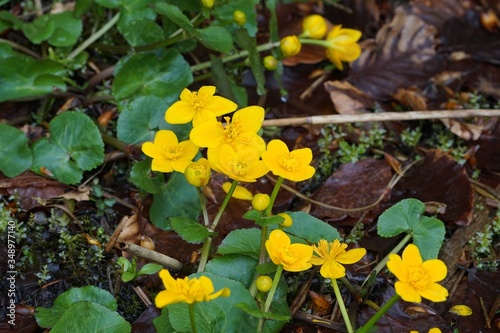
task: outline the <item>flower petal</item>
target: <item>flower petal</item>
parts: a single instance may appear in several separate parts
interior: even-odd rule
[[[448,295],[448,290],[442,286],[436,283],[430,283],[425,290],[421,290],[419,291],[421,296],[433,302],[441,302],[445,301]]]
[[[152,162],[151,169],[154,171],[158,171],[166,173],[173,172],[174,170],[171,164],[172,161],[168,159],[162,158],[154,158]]]
[[[402,260],[402,259],[399,255],[395,254],[390,254],[389,257],[387,264],[388,269],[395,275],[397,279],[403,282],[407,282],[409,279],[409,272],[407,266]]]
[[[289,246],[291,242],[290,238],[286,234],[286,233],[278,229],[271,231],[268,239],[265,243],[266,249],[272,261],[277,265],[282,264],[279,256],[279,251],[284,247]]]
[[[340,264],[334,260],[327,260],[320,270],[320,273],[323,277],[333,279],[337,279],[345,276],[346,275],[345,271],[345,267]]]
[[[162,308],[168,305],[181,302],[185,302],[186,298],[182,295],[180,294],[176,294],[175,292],[167,290],[163,290],[158,293],[155,299],[155,304],[157,308]]]
[[[230,295],[230,289],[228,288],[222,288],[222,289],[212,294],[208,295],[208,300],[211,300],[220,297],[229,297]]]
[[[327,261],[324,258],[317,256],[313,254],[313,255],[310,260],[311,264],[316,266],[321,265],[322,265]]]
[[[176,102],[170,106],[167,110],[165,114],[165,119],[167,123],[174,124],[184,124],[189,122],[195,117],[196,111],[192,108],[191,104],[181,100]]]
[[[154,144],[160,147],[163,147],[174,146],[178,145],[178,140],[176,135],[173,131],[167,130],[159,130],[156,134],[154,140]]]
[[[409,283],[403,282],[398,280],[395,284],[395,289],[397,294],[404,300],[408,302],[415,302],[420,303],[421,301],[421,297],[418,291]]]
[[[182,158],[186,159],[191,161],[198,153],[199,151],[199,147],[194,144],[191,140],[187,140],[179,143],[179,146],[183,147],[182,148],[183,153],[182,154]]]
[[[221,123],[216,121],[214,117],[214,119],[205,122],[193,128],[190,132],[189,136],[193,143],[200,147],[215,148],[219,146],[223,143],[224,133],[224,129]]]
[[[310,164],[312,160],[313,157],[311,149],[307,148],[300,148],[302,149],[297,149],[292,151],[291,154],[297,158],[300,162],[302,164]]]
[[[212,96],[207,102],[206,106],[205,104],[205,109],[210,111],[211,112],[216,116],[221,116],[231,112],[237,109],[237,104],[226,98],[219,96]]]
[[[264,108],[257,106],[250,106],[245,108],[244,108],[235,112],[232,119],[232,123],[237,124],[241,124],[242,128],[239,130],[246,131],[254,133],[258,132],[262,126],[262,123],[264,119],[265,113]]]
[[[421,265],[422,263],[422,258],[419,250],[417,246],[413,244],[409,244],[405,249],[403,252],[402,257],[403,262],[404,262],[409,266],[417,265]]]
[[[163,157],[163,153],[160,147],[151,142],[144,142],[141,148],[144,154],[154,159],[155,158],[161,158]]]
[[[426,260],[422,265],[428,272],[431,282],[437,282],[442,280],[446,277],[447,273],[447,268],[443,261],[437,259]]]
[[[366,253],[366,249],[362,248],[354,248],[356,249],[349,250],[345,252],[340,254],[335,258],[339,263],[344,264],[352,264],[357,262],[363,258]]]

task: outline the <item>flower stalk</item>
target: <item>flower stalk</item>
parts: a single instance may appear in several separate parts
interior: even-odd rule
[[[193,333],[197,333],[195,318],[195,316],[194,303],[188,305],[189,309],[189,313],[191,326],[191,329]]]
[[[382,306],[379,311],[378,311],[360,328],[355,332],[357,333],[367,333],[371,331],[371,329],[386,312],[401,298],[398,294],[394,294],[389,301]]]
[[[348,333],[354,333],[351,323],[350,319],[341,294],[339,288],[337,281],[337,279],[332,279],[331,281],[337,301],[343,318],[346,326],[347,330]]]
[[[264,305],[263,312],[268,312],[270,308],[275,293],[283,271],[283,266],[278,264],[277,269],[275,275],[273,279],[273,283],[271,289],[270,289],[265,302]],[[260,318],[259,320],[257,332],[262,332],[265,319],[264,318]]]

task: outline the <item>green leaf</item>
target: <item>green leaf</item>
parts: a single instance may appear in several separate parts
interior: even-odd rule
[[[194,36],[196,34],[196,30],[193,26],[188,17],[185,16],[180,9],[176,6],[164,3],[158,3],[155,8],[158,14],[164,15],[173,22],[181,28],[189,33]]]
[[[284,220],[284,218],[280,216],[274,215],[276,216],[270,216],[261,218],[255,221],[255,223],[261,226],[266,226],[277,225],[283,222]]]
[[[174,330],[170,323],[170,321],[168,315],[168,309],[169,308],[165,307],[161,310],[161,314],[153,319],[153,324],[156,330],[156,332],[174,332]]]
[[[84,302],[79,302],[70,306],[63,314],[51,330],[52,333],[66,333],[70,332],[87,333],[126,333],[131,332],[131,325],[122,317],[116,312],[96,303]]]
[[[17,128],[4,124],[0,124],[0,140],[3,144],[0,145],[0,171],[4,173],[8,177],[14,177],[20,174],[31,166],[32,160],[33,159],[31,151],[28,146],[28,140],[25,134]]]
[[[66,85],[62,77],[65,75],[64,66],[51,60],[37,60],[18,54],[17,56],[0,59],[0,102],[27,97],[32,97],[44,95],[52,92],[55,90],[66,91]]]
[[[220,58],[210,54],[212,78],[218,90],[220,95],[229,99],[236,102],[240,106],[244,106],[248,105],[248,98],[247,93],[245,88],[240,86],[235,83],[234,78],[227,74],[223,63]]]
[[[112,88],[114,97],[119,100],[136,98],[142,96],[153,95],[164,99],[171,100],[177,99],[181,91],[193,81],[192,73],[188,64],[179,52],[173,49],[170,49],[160,56],[154,53],[144,53],[136,54],[130,57],[122,58],[118,64],[114,82]]]
[[[135,47],[140,46],[151,44],[165,39],[164,33],[162,28],[158,24],[152,20],[144,19],[139,20],[135,20],[130,22],[119,31],[130,45]]]
[[[151,171],[151,159],[147,159],[133,164],[130,174],[130,179],[133,184],[140,188],[149,193],[156,193],[160,192],[164,183],[164,179],[163,174]]]
[[[202,242],[209,237],[210,233],[206,226],[201,225],[198,221],[184,217],[171,217],[170,220],[171,226],[176,233],[178,233],[181,238],[187,242],[194,244],[198,244]]]
[[[201,29],[197,29],[195,35],[202,44],[206,47],[213,50],[224,53],[229,53],[234,48],[231,34],[224,28],[215,26],[211,26],[206,28]]]
[[[121,278],[123,282],[129,282],[133,280],[136,276],[135,272],[130,272],[126,271],[121,274]]]
[[[207,263],[205,271],[223,277],[240,282],[248,289],[253,281],[255,268],[259,260],[244,255],[236,254],[229,254],[214,258]]]
[[[275,314],[271,312],[264,312],[259,309],[256,309],[248,306],[248,304],[244,303],[239,303],[234,306],[241,309],[254,317],[259,318],[272,319],[276,320],[287,321],[291,319],[292,318],[288,315],[281,315]]]
[[[267,275],[275,272],[277,268],[277,266],[272,262],[266,262],[261,264],[260,264],[256,267],[256,271],[260,274],[263,275]]]
[[[168,100],[154,96],[142,96],[135,99],[130,103],[126,104],[120,113],[117,124],[117,138],[122,141],[128,144],[135,144],[153,140],[160,124],[163,120],[165,112],[168,106]]]
[[[50,139],[44,138],[37,141],[33,146],[34,159],[33,157],[32,171],[40,173],[41,168],[45,168],[63,183],[72,184],[78,183],[81,179],[84,171],[89,171],[101,164],[104,159],[104,144],[101,138],[98,128],[90,118],[81,112],[68,111],[54,118],[50,123]]]
[[[54,32],[56,27],[54,23],[51,19],[51,15],[43,15],[38,17],[30,23],[23,24],[22,30],[25,35],[31,42],[35,44],[39,44],[44,41],[50,38]]]
[[[235,10],[239,10],[246,14],[246,20],[243,26],[247,33],[251,38],[255,37],[258,30],[257,21],[257,15],[256,6],[259,2],[259,0],[234,0],[224,3],[222,3],[213,10],[214,17],[218,20],[214,23],[236,30],[241,28],[235,24],[233,18],[233,14]],[[235,33],[232,30],[231,33]]]
[[[329,241],[332,241],[340,238],[338,231],[333,227],[327,223],[314,217],[307,213],[303,212],[286,212],[293,219],[293,224],[291,227],[283,229],[286,233],[293,235],[310,243],[317,243],[321,239],[325,239]],[[275,229],[274,225],[271,229]]]
[[[201,211],[201,209],[198,196],[196,192],[196,188],[189,184],[182,173],[173,172],[170,176],[167,184],[163,185],[159,193],[155,194],[153,202],[150,209],[150,217],[153,224],[162,229],[168,230],[171,229],[168,219],[172,217],[184,216],[185,218],[197,219]]]
[[[154,274],[158,272],[162,269],[163,266],[158,264],[153,263],[149,263],[145,265],[137,272],[137,276],[145,275],[149,275]]]
[[[20,54],[13,50],[12,46],[11,46],[8,44],[4,43],[0,43],[0,59],[8,58],[11,57],[15,56],[20,55]]]
[[[243,48],[247,50],[249,53],[250,67],[251,65],[252,72],[257,83],[257,92],[259,95],[263,95],[266,93],[265,86],[265,70],[263,66],[259,52],[257,50],[257,43],[255,38],[251,38],[246,32],[245,30],[241,29],[236,32],[235,38],[238,45]]]
[[[110,293],[102,289],[92,286],[87,286],[80,288],[73,288],[60,294],[56,299],[52,308],[46,308],[38,307],[35,316],[37,321],[40,326],[45,328],[54,327],[57,322],[65,311],[72,305],[79,302],[89,302],[98,304],[110,310],[115,311],[117,308],[117,303]]]
[[[412,235],[413,242],[419,249],[423,259],[426,260],[436,258],[442,245],[445,234],[445,227],[443,222],[436,218],[427,217],[422,215],[425,211],[425,204],[416,199],[405,199],[391,207],[381,214],[378,220],[377,229],[378,234],[383,237],[394,237],[404,232]]]
[[[201,274],[192,274],[190,278],[199,277],[202,275],[209,277],[213,283],[215,291],[225,288],[229,288],[231,292],[230,297],[219,297],[213,300],[206,302],[194,303],[194,309],[196,325],[198,333],[242,332],[256,332],[257,320],[240,309],[235,307],[236,304],[243,303],[247,303],[249,308],[253,310],[258,310],[257,305],[247,289],[239,282],[205,272]],[[167,306],[170,322],[175,331],[180,332],[192,332],[187,304],[182,303],[178,303]]]
[[[252,228],[250,229],[239,229],[231,231],[224,239],[221,244],[218,248],[217,252],[220,254],[241,254],[249,256],[258,260],[260,251],[260,247],[261,229]]]
[[[81,19],[74,17],[72,12],[68,11],[62,13],[56,14],[51,14],[51,22],[53,22],[55,29],[53,33],[48,40],[48,43],[54,46],[62,47],[71,46],[75,44],[81,34],[83,25]]]
[[[252,221],[256,221],[262,218],[262,214],[261,212],[254,209],[247,211],[243,216],[244,218]]]

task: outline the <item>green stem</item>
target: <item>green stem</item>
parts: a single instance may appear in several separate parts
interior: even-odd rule
[[[247,50],[243,50],[238,53],[224,57],[220,60],[224,63],[242,58],[247,57],[248,57],[249,53]],[[267,42],[269,43],[262,44],[256,47],[257,52],[261,52],[272,49],[278,46],[279,46],[279,42]],[[191,71],[194,72],[200,71],[207,68],[211,67],[211,63],[212,62],[208,61],[202,63],[191,66]]]
[[[349,317],[341,294],[339,288],[337,281],[337,279],[332,279],[332,284],[337,301],[343,318],[346,326],[347,330],[348,333],[352,333],[354,332],[352,327],[351,322]]]
[[[331,48],[332,46],[332,44],[325,40],[312,39],[300,38],[299,37],[299,41],[303,44],[317,45],[320,46],[327,48]]]
[[[265,216],[270,216],[272,212],[272,209],[273,207],[277,196],[282,183],[283,183],[284,179],[283,177],[279,176],[274,187],[270,197],[270,203],[269,205],[264,212],[265,214]]]
[[[358,333],[366,333],[370,331],[370,330],[387,311],[401,298],[398,294],[394,294],[390,300],[381,307],[379,311],[376,312],[372,318],[359,329],[355,332]]]
[[[275,273],[272,286],[268,294],[264,305],[263,312],[268,312],[270,308],[273,299],[283,271],[283,266],[278,264],[277,268],[276,273]],[[257,332],[262,332],[264,324],[265,319],[260,317],[258,325]]]
[[[42,58],[40,55],[23,46],[16,43],[12,41],[0,38],[0,43],[5,43],[9,45],[13,48],[21,51],[29,55],[38,60]]]
[[[201,190],[201,188],[196,188],[197,193],[199,198],[203,216],[205,226],[209,227],[209,219],[206,204],[205,198]]]
[[[265,243],[268,237],[268,226],[262,226],[261,231],[260,249],[259,264],[265,263],[266,255]]]
[[[389,259],[390,254],[395,254],[399,252],[406,244],[412,237],[411,233],[408,233],[390,252],[390,253],[385,256],[375,267],[372,271],[366,278],[363,283],[362,286],[364,286],[371,276],[376,275],[385,267],[387,262]]]
[[[77,56],[89,46],[92,44],[109,30],[118,22],[120,15],[120,13],[116,13],[114,17],[96,32],[93,34],[86,40],[70,53],[67,57],[68,61],[76,57]]]
[[[210,236],[206,238],[203,244],[200,260],[200,261],[197,272],[199,273],[204,271],[206,264],[208,260],[209,255],[212,241],[212,236],[211,238]]]
[[[210,228],[210,231],[214,231],[229,201],[238,183],[236,180],[233,180],[231,187],[228,192],[221,206],[220,207],[218,212]]]
[[[193,333],[197,333],[195,319],[194,303],[190,303],[188,307],[189,307],[189,313],[191,325],[191,330]]]

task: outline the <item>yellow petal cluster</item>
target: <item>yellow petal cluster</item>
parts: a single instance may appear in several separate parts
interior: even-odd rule
[[[171,105],[167,110],[165,116],[165,120],[171,124],[184,124],[192,121],[194,127],[208,120],[215,120],[215,118],[236,110],[237,106],[234,102],[220,96],[214,96],[216,90],[216,86],[203,86],[196,93],[184,88],[180,95],[180,100]]]
[[[290,152],[287,146],[283,141],[277,139],[269,142],[266,151],[262,155],[262,159],[268,168],[272,171],[274,175],[279,176],[292,181],[302,181],[310,178],[314,175],[315,171],[314,167],[310,166],[312,159],[312,152],[310,148],[297,149]]]
[[[286,233],[281,230],[277,229],[271,232],[268,239],[265,243],[266,250],[274,264],[278,265],[282,265],[284,270],[294,272],[303,271],[309,269],[312,265],[310,261],[313,251],[312,247],[307,245],[298,243],[292,244],[290,239]]]
[[[358,248],[350,250],[346,250],[348,245],[340,242],[338,239],[331,242],[323,239],[318,242],[318,245],[312,245],[314,253],[310,262],[314,265],[321,265],[320,273],[323,277],[331,279],[338,279],[346,275],[345,268],[343,265],[356,263],[366,254],[366,250],[363,248]]]
[[[362,34],[357,30],[344,28],[340,25],[336,25],[328,34],[326,38],[328,45],[326,52],[327,57],[338,69],[342,70],[343,66],[342,61],[349,62],[356,60],[361,55],[361,49],[357,42],[360,38]]]
[[[175,171],[183,173],[188,165],[199,151],[199,148],[189,140],[178,142],[178,139],[174,132],[169,130],[159,130],[156,134],[153,142],[145,142],[142,146],[142,152],[153,159],[151,169],[154,171],[158,171],[167,173]]]
[[[283,56],[287,57],[291,57],[296,55],[300,52],[301,48],[301,43],[296,35],[292,35],[291,36],[287,36],[280,40],[280,48],[283,55]]]
[[[396,293],[404,300],[408,302],[421,302],[423,297],[424,298],[434,302],[440,302],[445,301],[448,295],[447,289],[437,283],[445,278],[447,273],[447,268],[443,261],[437,259],[433,259],[423,262],[419,249],[414,244],[410,244],[404,250],[402,256],[395,254],[391,254],[387,263],[388,269],[395,275],[398,280],[395,284]]]
[[[211,174],[211,170],[210,165],[208,160],[204,158],[200,158],[198,161],[190,163],[185,169],[184,174],[188,182],[192,185],[196,187],[202,187],[207,185],[210,179]]]
[[[168,270],[162,269],[159,274],[166,289],[159,292],[155,299],[155,303],[158,308],[162,308],[168,305],[181,302],[191,304],[198,302],[203,302],[212,300],[219,297],[226,297],[230,296],[230,292],[229,288],[224,288],[214,293],[214,289],[212,281],[207,276],[201,276],[198,278],[190,278],[186,277],[182,279],[174,279]]]

